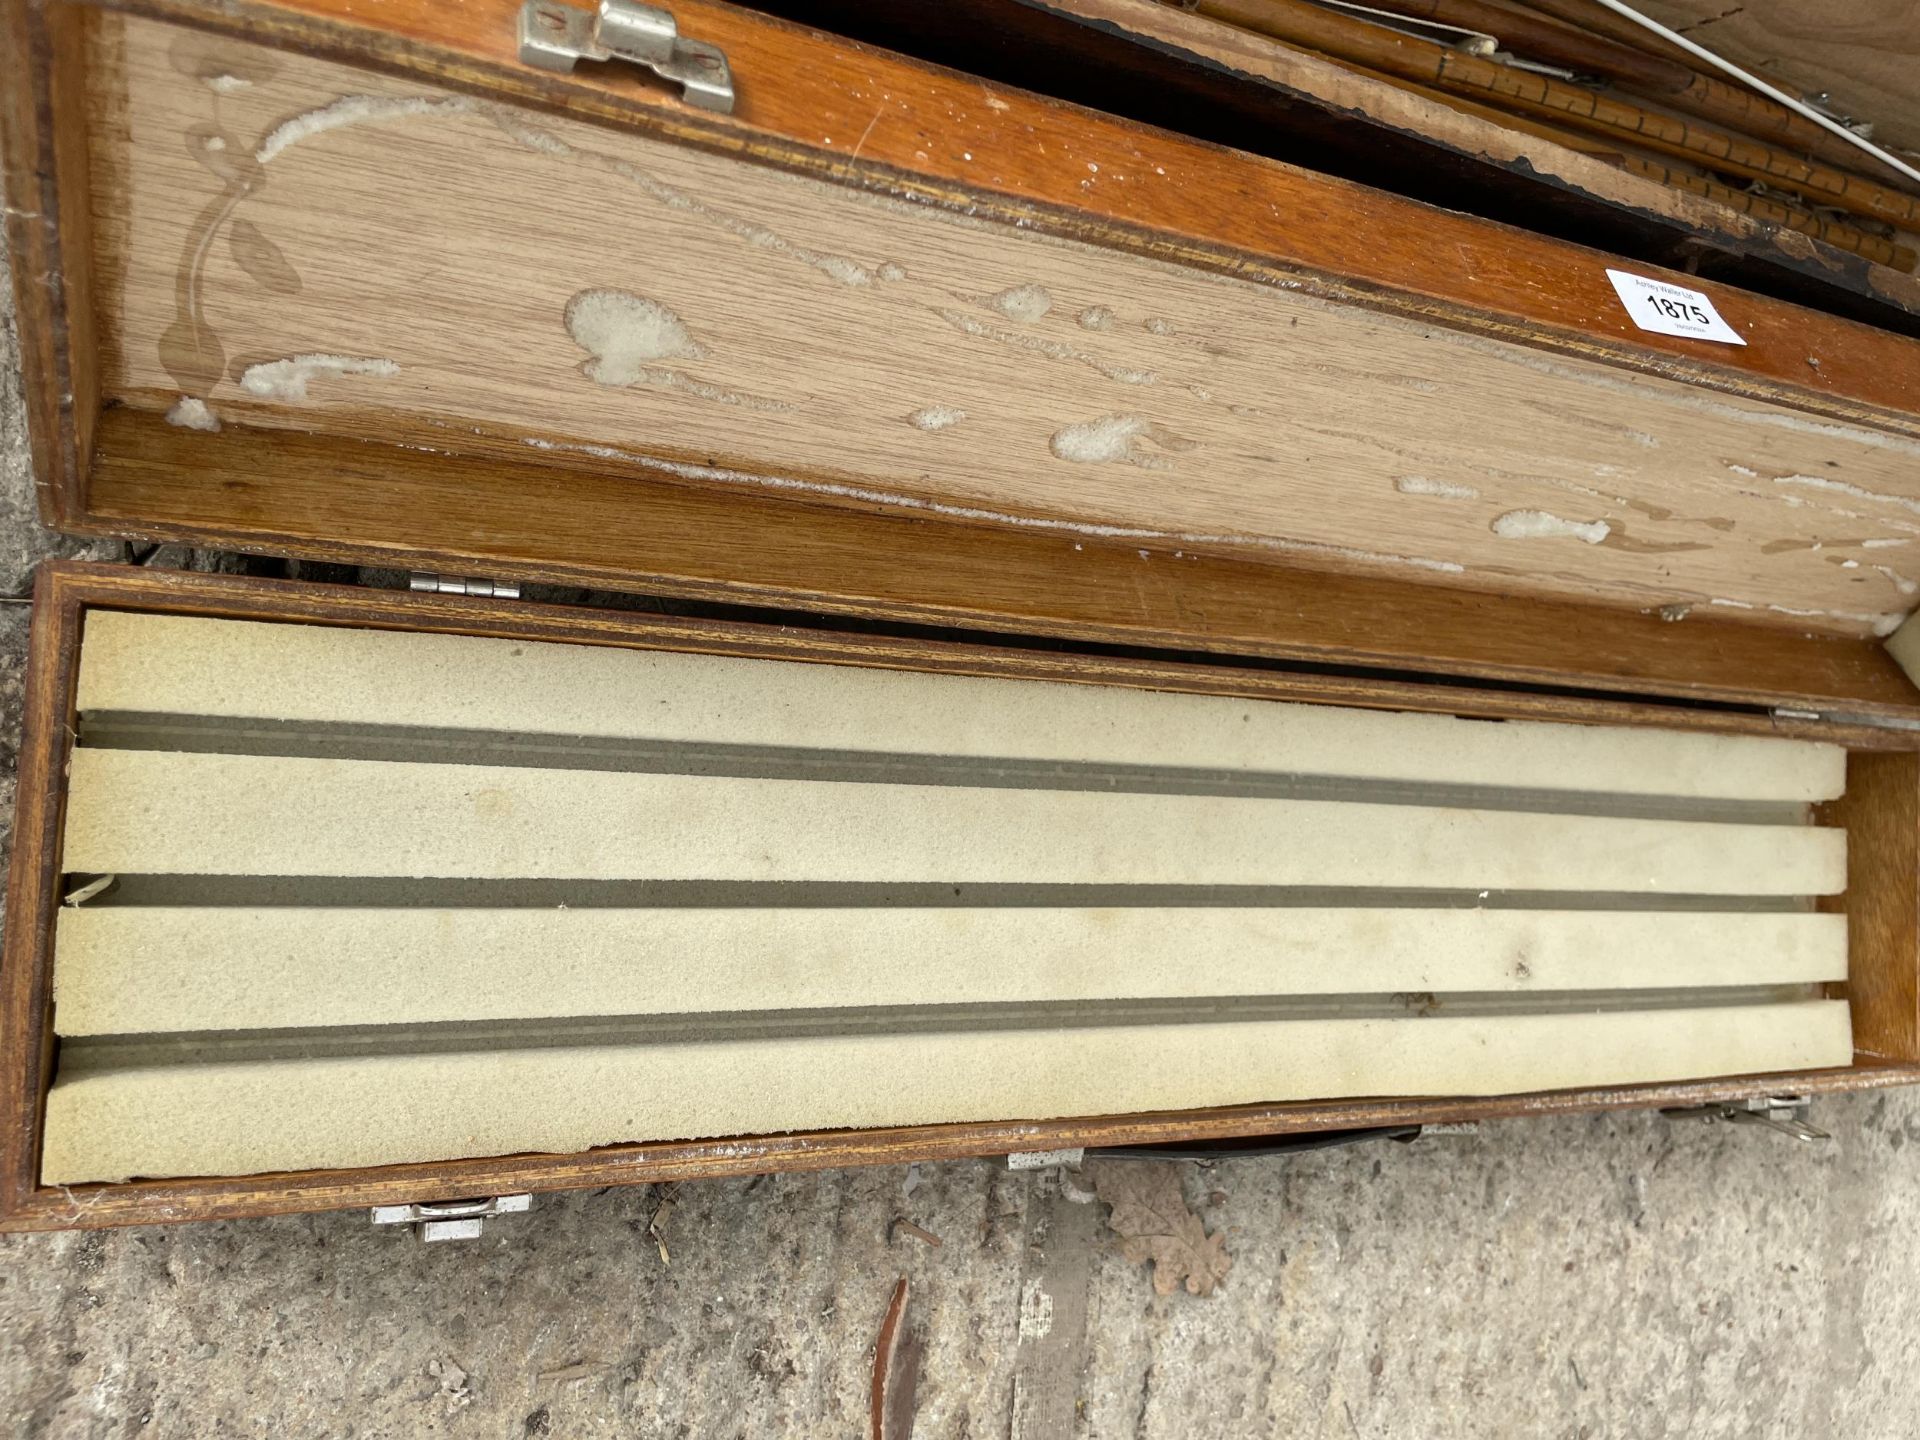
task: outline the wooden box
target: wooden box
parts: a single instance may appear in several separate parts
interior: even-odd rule
[[[1866,1088],[1920,1079],[1920,694],[1881,642],[1914,604],[1899,560],[1920,506],[1920,341],[1868,325],[1453,213],[706,2],[674,7],[681,33],[724,50],[739,97],[731,115],[699,108],[648,71],[609,63],[562,76],[519,59],[519,5],[388,6],[374,19],[337,0],[114,5],[8,0],[5,37],[26,65],[5,90],[9,224],[43,514],[64,530],[807,612],[814,620],[680,618],[498,599],[52,564],[37,591],[0,1008],[0,1223],[31,1228],[220,1217],[768,1170]],[[676,1141],[348,1169],[67,1186],[41,1183],[44,1112],[56,1065],[51,971],[86,616],[146,612],[747,656],[1464,716],[1822,740],[1847,747],[1847,792],[1821,819],[1848,828],[1848,981],[1855,1063],[1816,1071],[1494,1097],[1382,1098]],[[1633,325],[1609,269],[1705,292],[1742,344],[1665,336]]]

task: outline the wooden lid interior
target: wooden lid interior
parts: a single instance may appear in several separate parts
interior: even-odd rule
[[[639,81],[530,79],[483,25],[399,63],[390,35],[349,25],[313,1],[256,8],[284,31],[273,44],[106,12],[48,11],[49,80],[29,101],[60,153],[23,157],[60,224],[15,237],[22,296],[49,264],[70,280],[63,303],[22,304],[43,418],[68,442],[39,444],[50,515],[66,526],[1065,636],[1731,701],[1904,712],[1917,697],[1877,644],[1920,597],[1920,446],[1913,341],[1724,287],[1703,287],[1744,346],[1636,331],[1599,255],[1070,107],[965,79],[717,6],[692,6],[682,26],[719,35],[743,78],[740,115],[707,120]]]

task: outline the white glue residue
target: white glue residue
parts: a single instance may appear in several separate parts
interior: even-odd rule
[[[1127,463],[1150,469],[1170,469],[1172,461],[1141,449],[1139,442],[1146,441],[1166,451],[1188,451],[1196,448],[1195,442],[1176,435],[1136,414],[1112,414],[1062,428],[1051,437],[1048,447],[1057,458],[1076,463]]]
[[[381,97],[360,95],[343,97],[330,104],[288,119],[267,134],[254,155],[261,164],[269,163],[288,148],[325,131],[367,123],[380,123],[424,115],[468,113],[479,109],[477,102],[467,97]]]
[[[315,378],[357,375],[391,378],[400,374],[400,366],[390,359],[354,357],[318,353],[298,355],[275,361],[258,363],[247,367],[240,377],[241,388],[258,397],[288,401],[306,401],[308,383]]]
[[[701,358],[706,354],[676,313],[652,300],[621,289],[583,289],[569,298],[563,313],[564,324],[571,338],[592,357],[580,367],[596,383],[617,387],[628,386],[643,378],[647,366],[663,360]]]
[[[1775,485],[1794,485],[1842,494],[1855,498],[1880,503],[1897,505],[1916,513],[1920,513],[1920,501],[1898,496],[1882,494],[1851,483],[1820,476],[1797,474],[1774,476]]]
[[[1005,289],[983,300],[982,305],[1010,319],[1022,323],[1033,323],[1043,318],[1052,308],[1052,299],[1048,291],[1040,285],[1029,283]]]
[[[1903,612],[1869,613],[1835,610],[1802,609],[1771,603],[1762,607],[1752,603],[1728,598],[1714,597],[1708,603],[1713,606],[1748,611],[1764,608],[1769,611],[1798,618],[1822,617],[1844,620],[1868,625],[1876,636],[1890,635],[1907,618]]]
[[[1604,520],[1586,521],[1571,521],[1540,510],[1514,510],[1496,517],[1490,527],[1495,535],[1510,539],[1573,538],[1591,545],[1601,544],[1611,532],[1611,526]]]
[[[579,367],[588,378],[607,387],[622,388],[639,385],[682,393],[716,403],[762,412],[790,412],[795,408],[786,402],[727,389],[660,366],[656,362],[701,359],[708,353],[675,312],[648,298],[624,290],[602,288],[581,290],[569,299],[562,316],[569,335],[591,357]]]
[[[1117,321],[1113,311],[1106,307],[1097,305],[1088,307],[1079,312],[1076,322],[1084,329],[1097,331],[1111,329]]]
[[[1479,498],[1479,492],[1472,487],[1432,479],[1422,475],[1403,475],[1395,478],[1394,487],[1400,493],[1404,494],[1468,500]]]
[[[220,421],[201,397],[181,396],[168,411],[165,417],[168,423],[177,427],[212,433],[222,430]]]
[[[923,431],[936,431],[953,426],[966,418],[966,413],[958,408],[942,405],[931,405],[915,411],[908,418],[910,424]]]
[[[1886,566],[1876,564],[1871,567],[1894,585],[1900,594],[1910,596],[1920,592],[1920,584]]]

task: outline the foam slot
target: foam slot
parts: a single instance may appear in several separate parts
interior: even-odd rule
[[[888,1006],[986,1004],[1159,997],[1507,992],[1551,998],[1554,992],[1806,984],[1846,978],[1846,918],[1827,914],[1726,914],[1374,909],[731,909],[603,910],[214,909],[107,906],[74,908],[60,915],[55,998],[58,1030],[66,1036],[295,1027],[366,1026],[492,1019]]]
[[[894,751],[945,756],[1186,767],[1556,790],[1800,802],[1836,798],[1844,788],[1844,751],[1834,746],[1776,739],[1518,721],[1502,722],[1073,684],[514,640],[97,611],[88,617],[79,688],[81,710],[261,719],[290,725],[345,723],[732,745]]]
[[[556,1049],[365,1059],[170,1066],[86,1075],[58,1082],[49,1097],[42,1178],[49,1185],[150,1175],[230,1175],[532,1152],[572,1153],[611,1142],[974,1120],[1014,1120],[1400,1093],[1477,1095],[1839,1065],[1851,1059],[1846,1005],[1821,1001],[1633,1013],[1207,1024]]]

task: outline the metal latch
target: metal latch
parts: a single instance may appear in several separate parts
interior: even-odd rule
[[[429,572],[410,572],[409,587],[411,591],[482,597],[518,599],[521,593],[519,582],[503,582],[481,577],[465,577]]]
[[[1663,1108],[1660,1113],[1668,1119],[1758,1125],[1802,1141],[1829,1140],[1831,1135],[1806,1121],[1812,1098],[1806,1095],[1752,1097],[1744,1100],[1726,1101],[1691,1107]]]
[[[532,1196],[524,1193],[474,1199],[428,1202],[372,1207],[371,1218],[374,1225],[417,1224],[419,1237],[424,1242],[478,1239],[485,1219],[496,1215],[525,1212],[530,1209]]]
[[[727,58],[718,46],[680,36],[673,16],[666,10],[628,0],[602,0],[594,13],[552,0],[527,0],[520,12],[518,25],[519,53],[522,62],[562,74],[572,72],[577,61],[621,60],[642,66],[664,79],[682,85],[686,103],[722,113],[732,113],[736,99]]]

